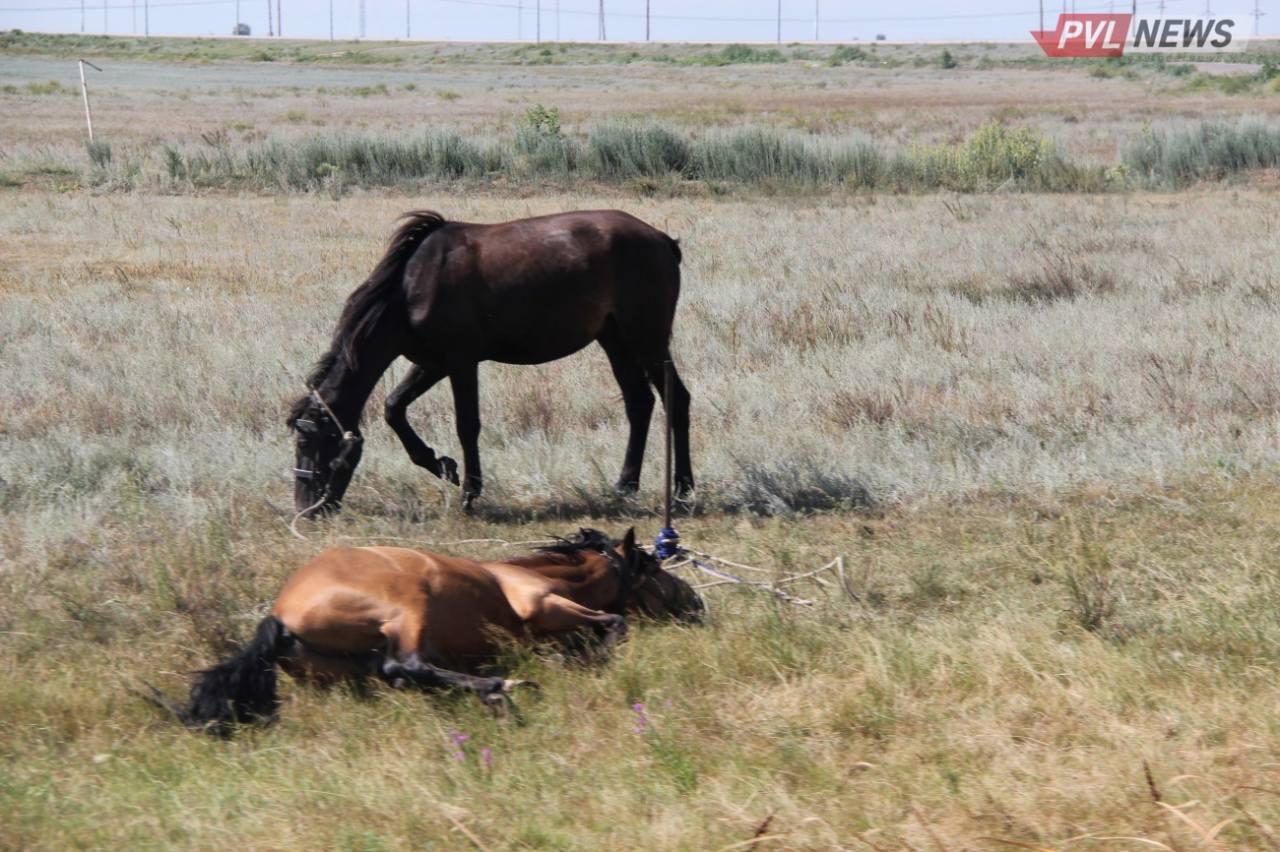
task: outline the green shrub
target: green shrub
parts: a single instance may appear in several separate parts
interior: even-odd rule
[[[688,140],[666,127],[654,124],[636,125],[609,123],[594,128],[587,141],[587,153],[590,170],[596,177],[607,180],[619,180],[637,177],[658,177],[673,174],[686,174],[692,162],[691,146]]]
[[[1234,124],[1207,122],[1171,129],[1154,130],[1148,127],[1122,151],[1122,161],[1126,167],[1149,183],[1158,185],[1179,186],[1199,180],[1220,179],[1247,169],[1280,167],[1280,129],[1270,127],[1255,120],[1243,120]]]
[[[559,136],[561,132],[561,119],[558,109],[554,108],[548,109],[539,104],[527,109],[519,126],[533,132],[547,136]]]
[[[99,168],[106,168],[111,164],[112,158],[112,149],[110,144],[101,140],[87,143],[87,153],[93,165]]]

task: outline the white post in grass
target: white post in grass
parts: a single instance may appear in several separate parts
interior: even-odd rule
[[[102,69],[87,60],[79,59],[78,63],[82,94],[85,111],[89,143],[92,144],[94,140],[89,97],[87,87],[87,83],[84,71],[84,66],[86,65],[102,73]]]

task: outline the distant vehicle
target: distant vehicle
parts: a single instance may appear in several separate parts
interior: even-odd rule
[[[243,23],[237,23],[233,29],[232,35],[237,36],[251,36],[251,30],[250,25]]]
[[[885,41],[887,38],[885,34],[878,34],[874,37],[876,41]]]

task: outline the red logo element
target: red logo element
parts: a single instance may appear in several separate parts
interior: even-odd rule
[[[1056,31],[1034,31],[1030,33],[1046,54],[1051,57],[1084,57],[1095,58],[1118,57],[1123,55],[1132,15],[1128,14],[1064,14],[1059,17]]]

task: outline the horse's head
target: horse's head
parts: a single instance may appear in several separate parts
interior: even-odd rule
[[[703,601],[694,589],[683,579],[663,569],[658,558],[636,545],[635,529],[630,527],[622,540],[613,549],[620,561],[626,599],[625,610],[656,619],[669,618],[692,623],[700,622],[705,609]]]
[[[316,391],[298,399],[292,406],[287,424],[295,433],[295,509],[307,517],[326,513],[339,507],[362,453],[362,439],[358,432],[346,431],[328,406]]]

